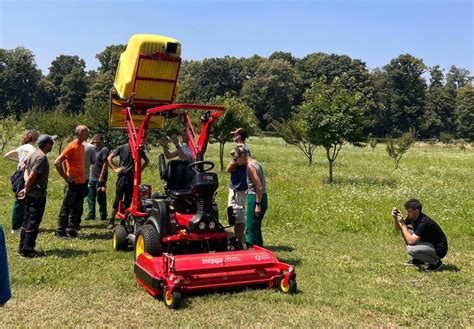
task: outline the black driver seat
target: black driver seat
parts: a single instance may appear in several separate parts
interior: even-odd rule
[[[195,172],[187,168],[191,162],[183,160],[172,160],[168,162],[168,175],[167,179],[166,188],[169,192],[171,197],[177,199],[185,199],[194,197],[192,192],[191,183],[194,176]]]

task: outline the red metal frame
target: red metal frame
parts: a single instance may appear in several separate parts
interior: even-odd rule
[[[120,206],[117,215],[120,219],[125,219],[129,213],[139,217],[147,217],[149,214],[141,212],[141,203],[139,199],[138,187],[141,183],[141,156],[140,151],[144,149],[148,128],[148,123],[153,115],[160,115],[164,116],[173,113],[181,117],[182,121],[186,128],[186,134],[188,138],[188,145],[196,158],[203,159],[210,136],[210,128],[215,120],[222,115],[225,110],[223,106],[196,104],[184,104],[178,103],[176,104],[171,104],[155,107],[148,109],[139,127],[137,129],[134,123],[133,116],[134,112],[130,106],[122,110],[122,114],[126,115],[126,122],[129,139],[129,144],[135,165],[134,182],[134,186],[132,202],[132,206],[123,212],[120,211]],[[208,120],[201,125],[201,131],[197,143],[195,141],[196,134],[187,110],[213,111]],[[178,113],[174,112],[179,110],[186,110]]]

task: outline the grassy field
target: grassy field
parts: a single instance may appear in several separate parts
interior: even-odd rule
[[[269,197],[269,209],[264,221],[263,233],[266,245],[282,260],[296,265],[299,293],[290,297],[269,289],[194,295],[188,296],[184,308],[177,311],[168,310],[161,301],[155,300],[134,282],[132,253],[111,251],[111,232],[106,230],[104,223],[96,221],[83,223],[82,238],[72,241],[56,240],[53,235],[57,216],[62,198],[62,181],[52,169],[47,207],[38,241],[38,248],[46,251],[47,257],[40,259],[21,259],[15,253],[19,237],[9,234],[12,196],[8,177],[14,169],[14,163],[0,159],[0,222],[6,229],[13,298],[0,312],[0,327],[25,326],[67,327],[80,326],[141,327],[145,326],[194,327],[243,327],[400,326],[436,326],[465,327],[474,325],[473,271],[474,259],[474,197],[474,151],[471,147],[464,153],[454,148],[420,145],[410,150],[402,161],[400,169],[396,170],[383,145],[378,145],[375,151],[344,146],[335,165],[335,184],[326,185],[327,169],[322,148],[316,150],[316,163],[308,166],[302,153],[277,138],[253,138],[248,142],[253,154],[263,165],[266,172]],[[426,213],[438,221],[447,234],[450,247],[443,272],[427,273],[402,266],[408,257],[404,251],[401,237],[392,230],[390,215],[391,206],[402,207],[404,201],[412,196],[421,199]],[[222,172],[218,194],[221,215],[225,213],[228,176]],[[162,190],[155,165],[146,170],[144,181]],[[218,163],[217,145],[211,145],[207,158]],[[159,149],[153,149],[151,157],[156,164]],[[108,190],[113,191],[113,180]],[[111,205],[112,192],[108,196]]]

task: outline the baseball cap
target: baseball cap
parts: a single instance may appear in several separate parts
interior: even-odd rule
[[[39,136],[38,141],[38,146],[41,148],[45,146],[46,144],[50,143],[54,143],[54,141],[53,136],[47,135],[48,134],[43,134]]]
[[[247,130],[244,128],[240,127],[230,132],[231,135],[240,135],[241,138],[246,139],[248,136]]]

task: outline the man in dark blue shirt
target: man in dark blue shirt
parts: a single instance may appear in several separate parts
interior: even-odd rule
[[[445,234],[439,225],[433,220],[422,212],[422,204],[417,199],[410,199],[404,205],[407,211],[407,216],[404,220],[399,210],[395,208],[392,211],[392,216],[394,221],[395,229],[400,230],[407,245],[406,248],[412,259],[406,263],[406,265],[415,266],[419,266],[428,263],[427,271],[439,271],[442,267],[441,259],[444,258],[448,250],[448,242]],[[408,228],[410,225],[413,229]]]

